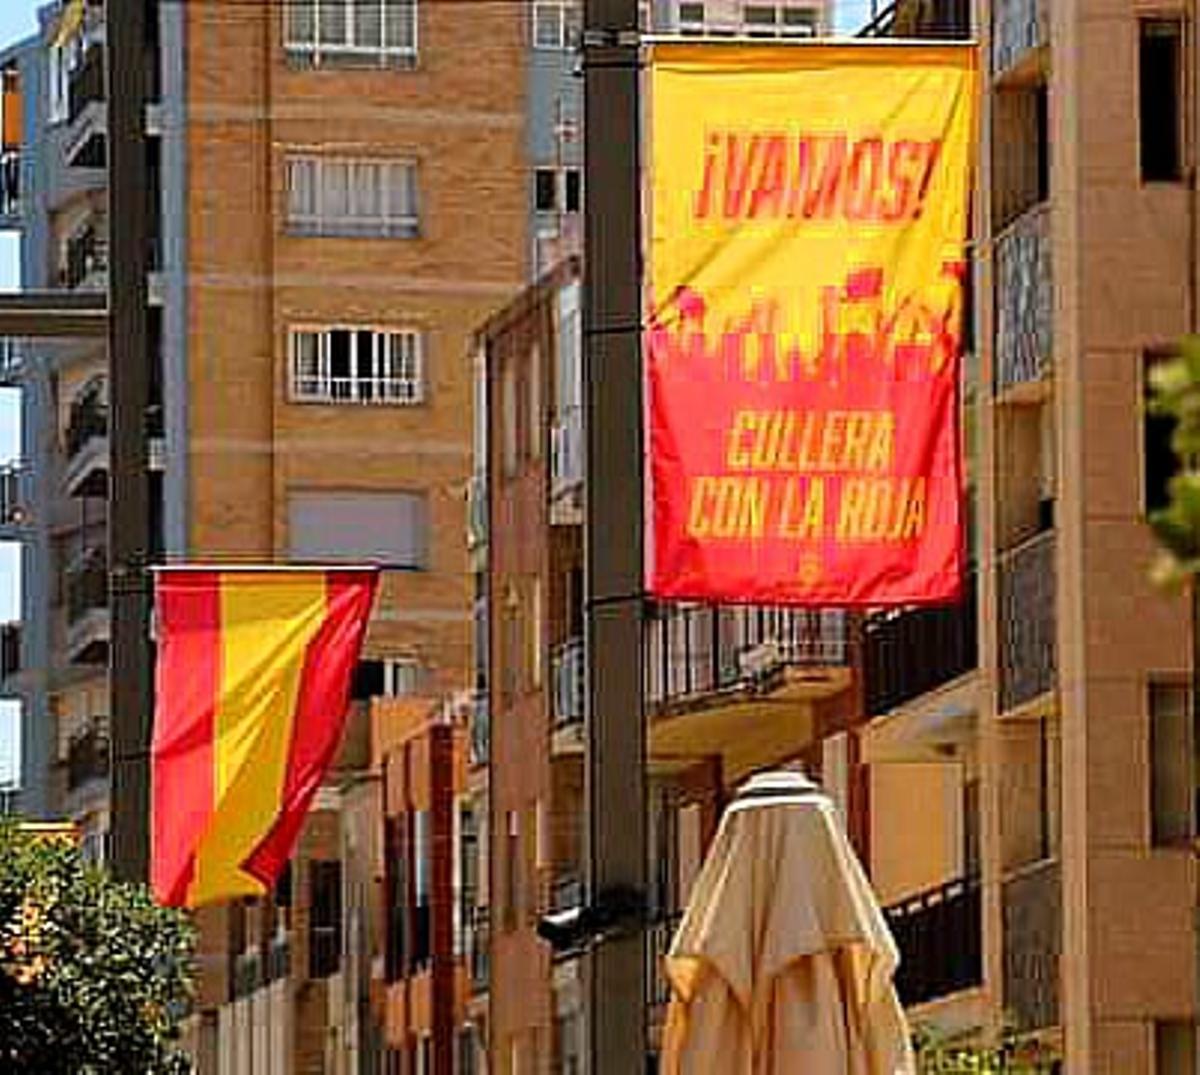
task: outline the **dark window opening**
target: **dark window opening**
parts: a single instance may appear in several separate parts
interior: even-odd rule
[[[340,964],[342,908],[341,865],[339,861],[316,861],[310,863],[311,904],[308,935],[309,945],[309,977],[313,979],[325,978],[337,973]]]
[[[564,208],[567,213],[580,213],[582,199],[581,195],[582,187],[582,177],[579,169],[571,168],[566,170],[564,182]]]
[[[351,698],[355,701],[364,701],[384,695],[384,666],[381,660],[366,660],[359,662],[356,667],[352,681]]]
[[[1047,201],[1050,193],[1050,142],[1048,100],[1048,88],[1043,85],[1038,87],[1035,93],[1035,107],[1037,134],[1037,199],[1039,203]]]
[[[557,175],[555,169],[539,168],[535,170],[535,209],[539,212],[554,212],[557,206],[556,188],[557,184]]]
[[[1143,181],[1176,181],[1181,178],[1182,164],[1181,94],[1182,26],[1178,19],[1145,19],[1140,21],[1139,62],[1139,83],[1141,172]]]

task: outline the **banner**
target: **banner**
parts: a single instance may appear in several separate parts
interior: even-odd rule
[[[826,45],[669,44],[652,53],[649,248],[645,345],[649,403],[650,505],[648,587],[659,598],[835,606],[881,606],[950,600],[958,595],[962,565],[961,462],[957,413],[976,70],[973,46],[878,43]]]
[[[376,569],[173,568],[159,568],[156,583],[158,646],[155,717],[151,757],[152,792],[151,881],[157,900],[168,905],[194,907],[213,902],[269,893],[292,852],[313,799],[340,743],[347,714],[352,675],[358,660],[378,580]]]

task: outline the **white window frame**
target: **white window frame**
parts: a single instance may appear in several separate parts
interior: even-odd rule
[[[573,48],[580,25],[580,0],[532,0],[530,30],[532,47],[539,51],[560,51]],[[548,24],[543,22],[544,17],[554,21],[553,35],[543,38],[540,31]]]
[[[410,158],[361,158],[320,154],[290,153],[285,159],[286,217],[288,228],[300,234],[318,236],[416,238],[420,235],[420,205],[417,163]],[[368,170],[376,171],[377,210],[357,212],[362,199],[363,187],[361,173]],[[333,178],[336,169],[344,169],[344,174],[348,211],[341,215],[328,208],[332,199]],[[299,190],[298,177],[304,170],[309,172],[311,212],[295,204]],[[392,207],[396,185],[405,186],[404,197],[409,204],[406,212],[393,214]]]
[[[581,165],[537,165],[534,169],[533,187],[534,211],[540,216],[563,215],[575,216],[583,211],[583,170]],[[539,174],[553,175],[553,204],[546,209],[537,204]],[[569,180],[571,176],[577,177],[579,186],[577,204],[575,208],[568,208],[568,198]]]
[[[362,45],[355,42],[355,10],[360,0],[286,0],[282,7],[284,47],[288,54],[305,58],[315,66],[320,66],[324,57],[369,60],[385,63],[389,60],[402,61],[408,66],[416,59],[419,49],[419,0],[407,0],[411,16],[410,33],[411,45],[387,45],[387,8],[398,6],[399,0],[379,0],[380,12],[381,41],[379,45]],[[330,5],[344,8],[345,42],[329,44],[321,42],[321,7]],[[312,10],[313,40],[302,40],[291,36],[292,24],[289,8],[294,4],[298,6],[305,5]]]
[[[703,0],[678,0],[676,11],[678,32],[682,35],[693,36],[703,36],[708,32],[707,15],[707,8]],[[698,7],[700,10],[700,19],[685,18],[684,12],[685,8]]]
[[[289,372],[289,400],[294,403],[306,403],[415,406],[425,402],[426,356],[424,334],[417,329],[370,325],[302,325],[292,326],[288,332]],[[334,377],[332,371],[332,334],[336,332],[347,332],[350,337],[352,371],[348,377]],[[315,336],[317,341],[316,372],[302,368],[301,347],[304,340]],[[372,333],[372,353],[368,372],[361,372],[361,360],[358,354],[359,335],[365,332]],[[406,344],[409,353],[397,357],[392,350],[398,340]],[[397,376],[394,369],[400,363],[409,363],[412,367],[405,375]]]
[[[419,694],[424,668],[420,659],[413,657],[383,659],[384,697],[409,697]]]
[[[816,5],[782,3],[777,0],[743,0],[741,7],[742,30],[746,36],[758,38],[814,38],[819,32],[820,14]],[[772,22],[750,22],[747,17],[749,10],[773,12]],[[813,18],[811,23],[794,21],[794,13],[802,13]]]

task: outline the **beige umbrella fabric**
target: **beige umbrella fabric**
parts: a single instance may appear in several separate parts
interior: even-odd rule
[[[726,812],[666,961],[672,997],[664,1032],[663,1075],[912,1075],[916,1070],[907,1025],[892,982],[899,954],[861,867],[837,821],[831,802],[799,772],[779,772],[752,778]]]

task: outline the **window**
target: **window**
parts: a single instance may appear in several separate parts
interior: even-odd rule
[[[405,815],[386,817],[384,823],[385,856],[384,861],[385,945],[385,981],[394,982],[401,978],[406,957],[407,917],[407,889],[408,879],[405,832]]]
[[[360,237],[416,237],[419,233],[416,165],[410,161],[348,159],[318,156],[289,156],[286,161],[287,221],[290,231],[305,235]]]
[[[508,811],[506,819],[507,823],[505,847],[505,854],[503,924],[506,930],[515,930],[520,897],[519,818],[516,811]]]
[[[540,213],[561,213],[573,214],[580,213],[582,206],[582,171],[576,167],[568,167],[558,168],[546,166],[536,168],[534,174],[534,210]]]
[[[412,966],[414,970],[421,970],[428,966],[432,956],[431,918],[432,887],[431,882],[432,859],[431,818],[428,809],[413,812],[413,888],[414,908]]]
[[[543,376],[540,347],[535,342],[530,349],[527,390],[528,402],[529,455],[534,461],[542,459],[545,428],[542,404],[542,384]]]
[[[1196,1028],[1193,1022],[1179,1020],[1155,1021],[1155,1053],[1153,1069],[1156,1075],[1193,1075],[1196,1070]]]
[[[309,950],[309,977],[313,979],[326,978],[338,971],[340,964],[342,911],[341,862],[334,860],[330,861],[314,860],[310,864],[311,903],[308,934]]]
[[[428,505],[425,495],[420,493],[296,492],[289,495],[288,508],[290,556],[297,562],[377,563],[393,568],[424,569],[428,558]]]
[[[535,0],[532,10],[533,20],[533,44],[536,49],[559,50],[574,47],[579,31],[579,0]]]
[[[1189,690],[1183,684],[1151,683],[1149,687],[1150,749],[1151,756],[1152,842],[1156,845],[1170,845],[1187,841],[1195,834],[1196,782],[1196,746]]]
[[[531,583],[529,598],[530,607],[526,621],[528,633],[528,666],[530,674],[527,681],[533,689],[540,689],[543,679],[543,652],[542,648],[543,626],[543,591],[541,578],[535,576]]]
[[[1139,83],[1141,174],[1144,181],[1176,181],[1182,178],[1182,127],[1180,109],[1182,90],[1182,23],[1175,19],[1142,19],[1139,24]]]
[[[417,53],[417,0],[290,0],[285,7],[285,46],[290,59],[312,65],[368,65],[411,64]]]
[[[782,5],[770,3],[745,3],[742,7],[742,21],[747,37],[811,37],[817,34],[818,14],[815,8]]]
[[[705,5],[701,2],[680,2],[678,6],[678,28],[681,35],[698,36],[705,34]]]
[[[420,694],[423,678],[423,666],[417,658],[400,658],[383,661],[384,679],[384,695],[390,697],[410,697]]]
[[[781,35],[789,37],[815,37],[818,30],[818,13],[815,8],[801,7],[785,7],[782,11],[782,22]]]
[[[293,402],[346,403],[381,405],[415,405],[424,400],[424,371],[423,338],[417,331],[361,328],[295,329],[290,334],[291,368],[291,398]]]
[[[1147,354],[1144,359],[1142,444],[1143,450],[1143,508],[1148,513],[1165,508],[1169,502],[1169,482],[1180,466],[1171,443],[1175,425],[1175,420],[1171,416],[1151,413],[1148,408],[1150,397],[1149,375],[1156,363],[1168,359],[1167,355]]]
[[[755,37],[776,37],[777,10],[774,5],[766,5],[744,4],[743,9],[743,22],[748,36]]]

